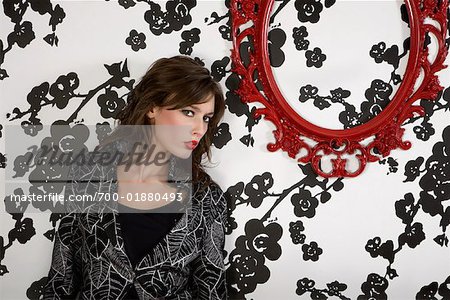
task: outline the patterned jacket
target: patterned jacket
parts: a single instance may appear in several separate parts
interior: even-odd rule
[[[140,299],[226,299],[225,269],[223,260],[224,232],[226,213],[226,202],[221,189],[214,181],[206,189],[200,190],[198,183],[192,186],[192,204],[168,234],[133,268],[125,252],[118,215],[117,204],[108,212],[79,213],[73,212],[66,215],[61,219],[55,238],[51,266],[48,276],[48,282],[45,288],[44,299],[123,299],[133,284]],[[79,179],[66,186],[66,197],[71,194],[84,194],[96,192],[117,193],[116,173],[114,168],[100,166],[71,168],[69,177]],[[94,178],[103,180],[91,180]]]

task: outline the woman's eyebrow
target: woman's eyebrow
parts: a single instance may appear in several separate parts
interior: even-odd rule
[[[189,105],[189,107],[190,107],[196,111],[196,112],[200,112],[200,109],[194,105]],[[213,112],[209,112],[209,113],[204,114],[206,115],[212,115],[215,113]]]

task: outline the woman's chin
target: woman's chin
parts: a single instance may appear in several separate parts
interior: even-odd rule
[[[191,157],[193,150],[186,150],[182,149],[184,150],[173,151],[172,154],[178,158],[183,159],[187,159]]]

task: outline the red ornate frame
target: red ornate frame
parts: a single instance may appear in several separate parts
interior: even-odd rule
[[[324,177],[354,177],[359,175],[365,168],[367,162],[374,162],[390,154],[391,150],[398,148],[405,150],[411,148],[411,142],[403,140],[404,129],[400,126],[415,114],[424,115],[424,109],[415,102],[421,99],[434,99],[443,88],[440,84],[436,73],[446,67],[444,63],[448,50],[445,46],[448,0],[405,0],[408,13],[411,32],[410,39],[410,53],[404,78],[392,100],[382,112],[365,124],[350,129],[340,130],[323,128],[309,122],[296,113],[281,93],[274,78],[270,64],[268,50],[268,26],[274,0],[231,0],[231,8],[233,47],[232,52],[233,72],[239,75],[241,82],[236,92],[244,103],[258,102],[265,107],[256,109],[254,116],[256,118],[262,115],[276,126],[274,132],[275,142],[267,145],[268,151],[284,150],[294,159],[303,148],[308,153],[299,158],[298,162],[306,163],[310,162],[316,173]],[[435,35],[438,45],[436,59],[432,62],[428,61],[428,48],[423,48],[426,32]],[[253,40],[254,50],[249,52],[250,62],[246,68],[238,51],[245,38]],[[327,174],[320,167],[323,155],[333,155],[337,157],[331,159],[333,170]],[[359,163],[358,169],[354,173],[346,169],[347,159],[343,155],[355,155]],[[263,93],[259,92],[253,80],[253,74],[257,70],[263,89]],[[416,90],[414,86],[422,69],[424,73],[423,80]],[[436,21],[439,27],[424,22],[426,18]],[[317,142],[314,146],[310,146],[305,141],[305,137]],[[374,139],[366,145],[360,143],[373,135]],[[249,22],[253,22],[251,27],[240,29]]]

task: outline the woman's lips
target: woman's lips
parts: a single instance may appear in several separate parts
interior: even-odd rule
[[[198,144],[198,142],[194,140],[193,140],[189,142],[185,142],[185,146],[189,149],[191,150],[195,149],[195,148]]]

